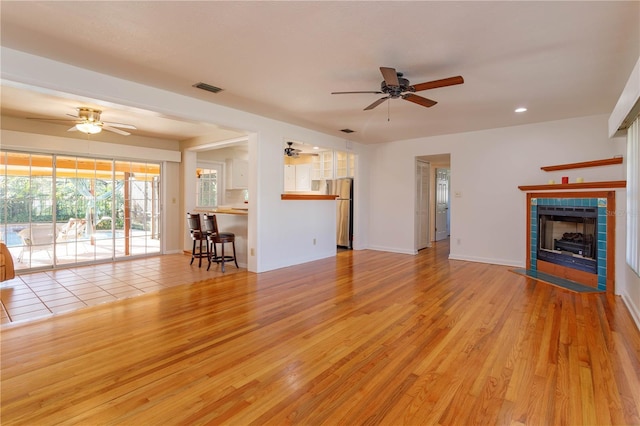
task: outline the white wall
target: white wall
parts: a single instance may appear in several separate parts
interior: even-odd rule
[[[164,162],[162,170],[163,187],[162,202],[162,211],[164,223],[161,239],[163,246],[163,253],[178,253],[182,252],[182,241],[179,234],[174,231],[175,225],[184,219],[180,209],[180,200],[177,194],[180,194],[180,163],[172,162]]]
[[[526,260],[526,194],[518,189],[518,185],[545,184],[550,179],[560,180],[564,174],[572,181],[581,176],[587,181],[624,180],[624,166],[620,165],[552,172],[541,171],[541,166],[603,159],[626,153],[624,138],[609,139],[607,132],[607,117],[602,115],[566,120],[396,142],[377,146],[372,154],[371,175],[371,229],[384,229],[384,232],[370,234],[370,246],[375,249],[408,253],[415,253],[413,228],[415,203],[414,164],[416,156],[451,153],[451,258],[524,267]],[[616,242],[616,251],[624,253],[624,229],[620,229]],[[617,261],[617,275],[621,278],[622,265]],[[617,289],[624,288],[627,284],[620,282]]]

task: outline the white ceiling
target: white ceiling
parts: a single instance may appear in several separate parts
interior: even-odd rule
[[[640,53],[640,2],[535,2],[374,2],[362,1],[256,2],[56,1],[1,1],[1,42],[3,46],[193,97],[296,124],[363,143],[375,143],[531,123],[611,112]],[[391,100],[368,112],[362,109],[383,95],[369,94],[331,95],[332,91],[379,91],[381,66],[397,68],[413,84],[459,75],[464,77],[466,83],[418,93],[439,103],[428,109],[400,99]],[[162,136],[179,140],[222,130],[214,126],[169,120],[154,113],[93,102],[104,109],[103,120],[135,124],[140,135]],[[22,89],[2,87],[2,114],[6,116],[62,118],[87,103],[84,99],[27,93]],[[216,95],[191,86],[200,81],[225,89]],[[520,105],[530,109],[522,115],[513,112]],[[339,132],[346,127],[356,131],[349,135]]]

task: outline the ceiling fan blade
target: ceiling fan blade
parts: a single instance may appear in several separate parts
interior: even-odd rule
[[[422,83],[416,84],[412,86],[416,91],[420,91],[442,87],[460,84],[464,83],[464,80],[462,76],[457,76],[433,81]]]
[[[344,92],[331,92],[331,94],[365,94],[363,93],[370,94],[381,94],[384,92],[378,91],[346,91]]]
[[[376,107],[383,102],[391,97],[387,96],[379,99],[371,104],[372,105],[367,106],[364,110],[370,110]]]
[[[380,67],[380,70],[387,86],[400,86],[396,70],[394,68]]]
[[[137,126],[136,128],[134,125],[119,123],[113,122],[109,122],[103,121],[102,123],[107,126],[112,127],[124,128],[133,130],[137,130]]]
[[[127,136],[131,134],[131,133],[119,129],[114,127],[106,126],[108,125],[104,125],[103,124],[102,129],[122,135]]]
[[[49,121],[53,121],[72,122],[77,122],[77,118],[76,120],[70,119],[58,119],[50,118],[32,117],[26,117],[26,119],[30,120]]]
[[[417,104],[426,107],[430,107],[436,104],[438,102],[410,93],[402,96],[402,98],[406,100]]]

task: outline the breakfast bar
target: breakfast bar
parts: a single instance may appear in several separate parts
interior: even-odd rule
[[[198,213],[215,214],[220,232],[230,232],[235,234],[236,257],[239,266],[243,268],[247,268],[248,256],[247,244],[248,228],[248,207],[228,207],[222,206],[215,209],[202,210]]]

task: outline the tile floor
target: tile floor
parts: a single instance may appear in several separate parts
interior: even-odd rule
[[[206,261],[200,269],[196,260],[190,265],[190,255],[174,254],[147,258],[64,269],[46,271],[17,275],[15,279],[0,283],[0,297],[2,310],[0,320],[0,325],[25,321],[143,294],[174,286],[222,276],[219,265],[212,264],[210,270],[206,271]],[[226,265],[226,275],[238,272],[234,265]]]

